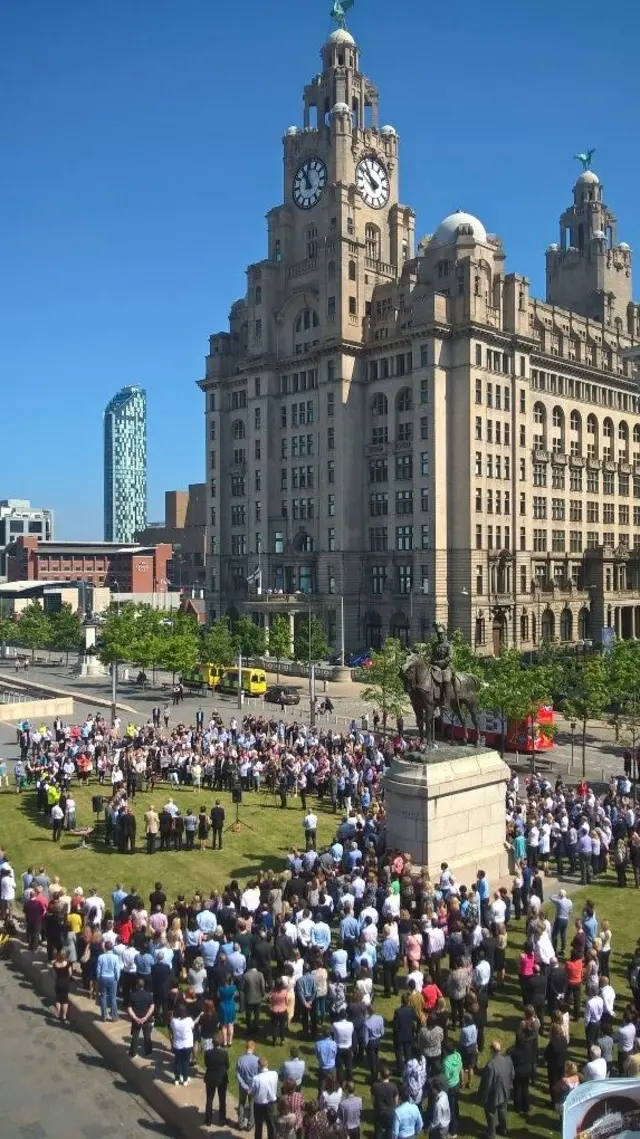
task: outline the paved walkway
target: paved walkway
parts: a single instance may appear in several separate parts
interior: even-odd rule
[[[27,981],[7,962],[0,965],[0,1006],[2,1010],[2,1042],[0,1046],[0,1068],[2,1075],[1,1131],[3,1139],[111,1139],[143,1139],[144,1135],[174,1137],[178,1134],[155,1113],[76,1031],[60,1027],[49,1014],[49,1009]]]

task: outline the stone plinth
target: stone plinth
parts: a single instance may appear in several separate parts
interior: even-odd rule
[[[428,763],[416,763],[401,759],[395,760],[384,780],[387,821],[387,847],[409,853],[417,864],[428,867],[433,878],[439,873],[441,862],[447,862],[458,882],[471,885],[478,869],[484,869],[492,886],[509,874],[509,863],[505,843],[505,790],[511,771],[495,750],[442,746],[438,749],[426,752]]]
[[[106,676],[107,672],[105,667],[99,659],[94,655],[87,655],[82,658],[77,666],[74,670],[74,674],[83,677],[102,678]]]

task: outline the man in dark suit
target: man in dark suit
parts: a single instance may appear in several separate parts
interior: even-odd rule
[[[171,812],[163,808],[159,815],[160,839],[160,851],[170,850],[172,826],[172,817]]]
[[[228,1084],[229,1054],[223,1045],[222,1037],[219,1033],[214,1040],[214,1046],[205,1053],[205,1087],[206,1091],[205,1126],[211,1126],[213,1121],[213,1101],[217,1090],[219,1101],[219,1126],[226,1126],[226,1096]]]
[[[213,849],[216,849],[216,839],[218,848],[222,850],[222,839],[225,816],[225,812],[218,799],[217,799],[214,806],[211,810],[210,816],[212,825],[213,835]]]
[[[121,831],[123,839],[123,852],[128,852],[133,854],[135,850],[135,843],[137,826],[136,815],[128,808],[123,815],[121,821]]]
[[[196,713],[196,727],[199,732],[203,731],[204,718],[204,714],[203,709],[199,708]]]

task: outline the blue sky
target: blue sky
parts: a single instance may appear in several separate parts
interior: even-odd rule
[[[0,213],[0,497],[26,497],[56,510],[58,537],[102,537],[101,409],[120,386],[140,382],[149,395],[149,517],[161,518],[163,490],[204,478],[203,404],[198,388],[209,334],[226,326],[229,303],[244,292],[244,268],[265,253],[265,212],[282,198],[281,136],[288,125],[301,123],[301,88],[318,71],[320,47],[330,28],[330,0],[250,0],[230,5],[214,0],[3,0],[0,4],[0,73],[2,77]],[[357,0],[348,24],[360,44],[363,69],[381,88],[381,116],[401,133],[401,198],[418,211],[417,233],[431,232],[443,216],[459,206],[476,214],[505,240],[509,269],[525,272],[542,295],[545,245],[556,239],[558,214],[569,201],[577,169],[574,152],[596,146],[594,166],[605,184],[605,198],[620,217],[620,237],[640,250],[637,72],[638,8],[625,2],[542,0],[536,5],[458,3],[436,6],[416,0]]]

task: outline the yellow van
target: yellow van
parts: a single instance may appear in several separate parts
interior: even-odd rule
[[[248,667],[242,669],[242,689],[248,696],[260,696],[266,693],[267,687],[265,670]],[[218,687],[221,692],[238,694],[238,668],[227,668]]]
[[[219,688],[224,672],[223,667],[214,664],[206,663],[198,666],[183,674],[183,683],[188,686],[192,685],[201,686],[206,686],[210,689],[215,690]]]

